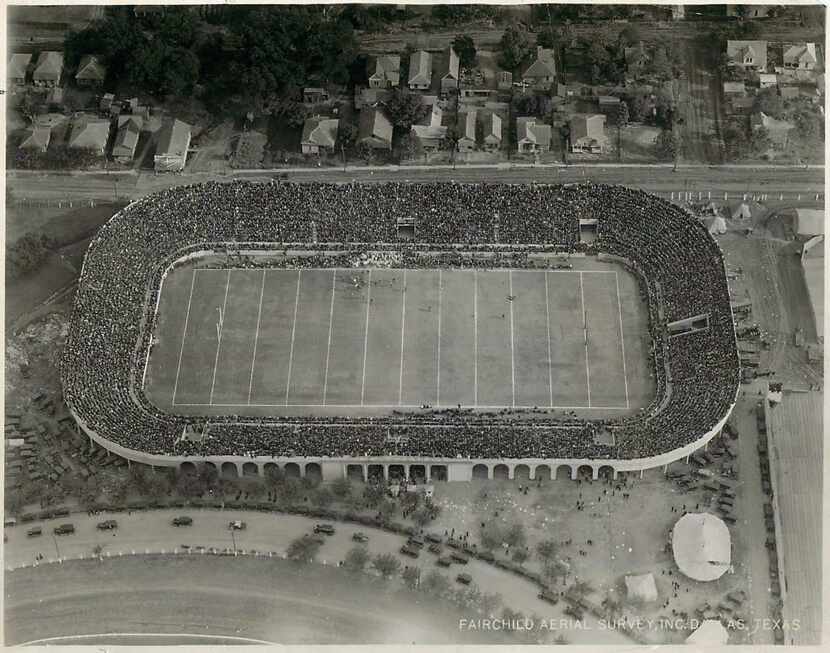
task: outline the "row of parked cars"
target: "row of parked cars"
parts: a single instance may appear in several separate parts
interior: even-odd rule
[[[429,552],[438,556],[437,560],[437,564],[442,567],[450,567],[453,563],[465,565],[469,562],[469,557],[461,551],[453,550],[448,554],[444,554],[443,547],[443,538],[438,535],[429,533],[424,536],[414,535],[410,536],[400,550],[401,554],[417,559],[420,555],[422,549],[426,546]],[[471,583],[472,579],[468,573],[459,573],[456,577],[456,581],[462,584],[467,585]]]

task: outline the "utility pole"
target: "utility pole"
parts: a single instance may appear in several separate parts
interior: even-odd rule
[[[57,558],[60,559],[61,557],[57,540],[57,536],[53,535],[53,540],[55,545]]]

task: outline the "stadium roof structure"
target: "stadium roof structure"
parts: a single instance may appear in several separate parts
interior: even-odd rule
[[[343,185],[236,182],[175,186],[135,201],[113,216],[92,241],[85,257],[60,370],[65,401],[77,423],[92,438],[126,458],[168,466],[212,456],[346,459],[386,455],[390,434],[405,436],[395,440],[395,456],[456,464],[471,463],[469,443],[474,431],[477,459],[555,461],[594,461],[631,470],[658,466],[693,452],[719,432],[731,412],[739,390],[739,360],[722,252],[702,224],[684,209],[640,190],[606,185],[525,186],[424,183],[350,184],[345,200]],[[668,322],[707,312],[708,328],[685,336],[684,348],[672,348],[667,337],[655,342],[652,353],[656,370],[665,369],[672,382],[659,384],[653,403],[633,414],[599,420],[542,414],[511,422],[510,452],[503,448],[504,417],[467,412],[450,419],[408,414],[351,418],[268,415],[252,419],[222,414],[210,416],[209,452],[179,440],[185,426],[203,422],[207,417],[160,409],[145,395],[143,382],[157,318],[156,302],[164,275],[178,262],[206,251],[226,251],[229,245],[254,242],[265,253],[314,242],[348,248],[395,251],[415,247],[456,252],[458,246],[494,249],[488,240],[498,219],[492,209],[498,202],[502,216],[512,206],[523,206],[522,220],[499,220],[501,238],[512,247],[603,253],[637,261],[640,283],[659,285],[660,313]],[[416,242],[400,240],[396,216],[401,205],[424,213]],[[580,243],[579,216],[597,216],[597,243]],[[346,200],[360,207],[360,218],[345,220],[331,207]],[[690,554],[701,548],[682,544],[686,520],[675,529],[675,546]],[[696,291],[690,295],[678,268],[696,276]],[[452,240],[462,224],[476,227],[457,243]],[[673,247],[670,257],[650,257],[643,252]],[[614,435],[610,442],[595,442],[595,432],[605,429]],[[337,424],[338,438],[333,443],[322,424]],[[650,319],[659,319],[651,291],[648,307]],[[715,550],[720,567],[730,553]],[[638,239],[630,239],[628,228],[636,229]],[[707,525],[705,533],[718,533],[717,527]],[[661,220],[642,219],[659,213]]]
[[[731,567],[731,537],[727,526],[721,519],[711,513],[687,513],[677,521],[672,532],[672,546],[675,560],[681,572],[690,578],[700,581],[712,581],[723,575]]]

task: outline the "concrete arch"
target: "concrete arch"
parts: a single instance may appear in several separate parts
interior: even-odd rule
[[[549,465],[545,464],[542,464],[535,467],[533,476],[534,480],[550,480],[552,476],[551,475],[551,469]]]
[[[577,478],[584,480],[589,479],[595,478],[595,469],[593,466],[586,464],[581,464],[577,469]]]
[[[368,464],[367,476],[368,480],[381,481],[385,480],[386,478],[384,466],[381,464]]]
[[[426,466],[422,464],[413,464],[409,466],[409,479],[417,483],[424,483],[427,478]]]
[[[305,465],[305,478],[315,482],[320,482],[323,480],[322,469],[319,463],[314,462],[310,462]]]
[[[272,476],[273,475],[279,473],[280,470],[279,465],[273,462],[266,462],[263,467],[263,472],[266,477]]]
[[[247,462],[242,464],[242,475],[245,477],[259,477],[259,469],[256,463],[252,462]]]
[[[222,478],[227,479],[235,479],[239,477],[237,465],[231,462],[224,462],[221,466],[221,474]]]
[[[560,464],[555,469],[553,478],[556,479],[570,478],[571,479],[575,478],[573,469],[570,465],[564,464]]]
[[[389,480],[398,480],[406,478],[406,467],[402,464],[390,464],[388,467],[388,476]]]
[[[526,464],[519,464],[515,466],[513,474],[513,478],[517,480],[526,481],[530,480],[530,467]]]
[[[489,479],[489,470],[487,466],[483,464],[475,464],[472,469],[472,478],[475,479],[484,480]]]
[[[605,479],[612,479],[616,478],[616,472],[612,466],[608,465],[601,465],[598,469],[596,473],[598,478]]]
[[[290,462],[285,464],[284,469],[284,473],[287,478],[293,478],[297,479],[301,478],[301,472],[299,464],[294,462]]]
[[[182,474],[196,474],[197,471],[196,466],[193,462],[187,461],[182,462],[179,469]]]
[[[214,471],[218,471],[217,467],[213,462],[209,461],[206,461],[203,463],[206,470]]]
[[[364,469],[364,465],[356,464],[348,464],[346,467],[346,478],[352,481],[363,482],[365,481]]]
[[[446,465],[430,465],[430,482],[446,482],[448,479],[448,470]]]
[[[508,466],[505,464],[497,464],[493,469],[493,479],[498,480],[504,480],[508,479],[510,475]]]

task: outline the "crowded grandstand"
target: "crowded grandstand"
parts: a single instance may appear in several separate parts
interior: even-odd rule
[[[722,253],[703,225],[679,207],[638,190],[606,185],[384,184],[308,184],[232,182],[176,187],[134,202],[112,218],[91,243],[83,266],[61,370],[65,400],[86,430],[128,449],[161,456],[297,456],[320,457],[398,456],[477,459],[491,458],[628,459],[653,457],[689,445],[714,429],[734,404],[739,378],[738,356]],[[311,260],[315,266],[333,265],[337,258],[324,252],[397,251],[401,266],[498,265],[499,257],[480,260],[461,256],[464,251],[487,250],[509,256],[509,266],[535,265],[527,254],[540,251],[617,257],[637,278],[647,304],[657,393],[653,402],[633,415],[587,420],[573,414],[476,412],[454,409],[377,417],[194,417],[159,411],[144,395],[140,377],[151,346],[162,277],[190,253],[236,251],[243,242],[245,250],[280,251],[293,247],[321,252]],[[669,323],[707,315],[706,328],[671,335]],[[592,239],[582,239],[580,224],[596,229]],[[191,427],[205,434],[201,439],[181,437]],[[415,226],[403,237],[400,224]]]

